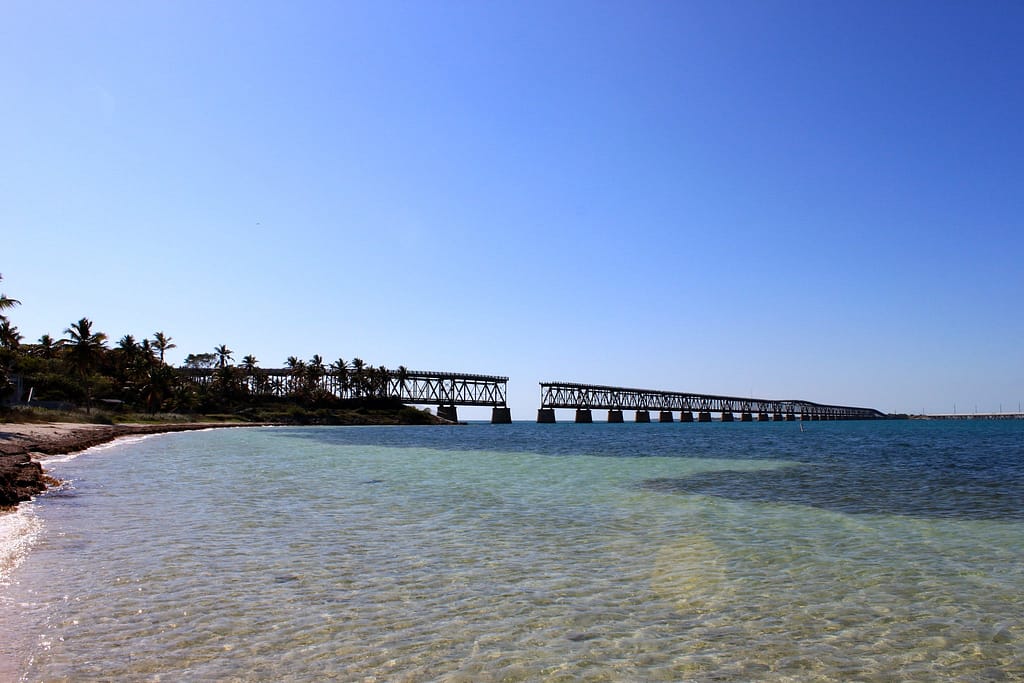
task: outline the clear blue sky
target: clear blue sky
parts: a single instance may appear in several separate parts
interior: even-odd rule
[[[784,1],[590,2],[56,2],[6,1],[0,12],[0,274],[0,290],[23,303],[9,314],[29,342],[87,316],[113,339],[163,330],[177,342],[171,362],[222,344],[276,368],[289,356],[360,357],[374,364],[509,375],[513,418],[535,418],[540,381],[561,380],[870,406],[889,411],[1014,410],[1024,396],[1024,8],[1020,2],[804,2]]]

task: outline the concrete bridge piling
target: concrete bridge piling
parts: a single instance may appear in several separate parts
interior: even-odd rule
[[[442,405],[437,407],[437,417],[453,422],[458,422],[457,406],[453,405]]]

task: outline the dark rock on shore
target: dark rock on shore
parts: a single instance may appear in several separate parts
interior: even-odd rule
[[[33,496],[45,490],[47,485],[47,481],[40,463],[33,461],[27,452],[11,454],[0,454],[0,507],[15,505],[20,502],[29,500]]]

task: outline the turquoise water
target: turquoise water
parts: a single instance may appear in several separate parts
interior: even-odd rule
[[[91,680],[343,681],[1024,680],[1024,422],[811,422],[802,433],[796,423],[477,425],[461,427],[236,429],[162,435],[118,443],[47,465],[67,485],[0,519],[0,602],[8,676],[28,681]]]

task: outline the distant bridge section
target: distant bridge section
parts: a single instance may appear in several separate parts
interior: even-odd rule
[[[1024,419],[1024,413],[1020,412],[997,412],[993,413],[976,413],[928,414],[916,415],[908,416],[912,419],[933,420],[988,420],[1011,419]]]
[[[437,416],[454,422],[458,420],[457,406],[492,406],[492,423],[511,423],[510,410],[507,406],[507,377],[501,376],[430,371],[387,370],[383,376],[379,369],[368,367],[361,371],[349,370],[340,372],[326,368],[319,369],[305,366],[297,370],[256,368],[248,370],[238,365],[218,369],[181,368],[177,371],[185,378],[198,384],[208,385],[218,381],[231,381],[244,388],[250,395],[285,398],[316,390],[329,393],[341,399],[378,398],[393,398],[407,404],[437,405]]]
[[[712,413],[719,413],[723,422],[735,421],[737,413],[740,421],[768,421],[876,419],[886,417],[882,412],[869,408],[828,405],[799,400],[772,400],[640,389],[573,383],[551,382],[541,384],[541,407],[538,411],[537,421],[541,423],[554,423],[556,408],[576,410],[576,422],[590,423],[593,409],[608,409],[608,422],[623,422],[623,410],[635,410],[635,422],[651,422],[651,411],[659,412],[659,422],[673,422],[675,412],[680,412],[680,421],[689,422],[700,422],[712,422]]]
[[[438,416],[457,422],[457,406],[492,406],[492,423],[511,423],[510,409],[506,406],[508,377],[484,375],[419,371],[411,371],[401,374],[391,370],[388,382],[388,395],[396,397],[404,403],[438,405]]]

